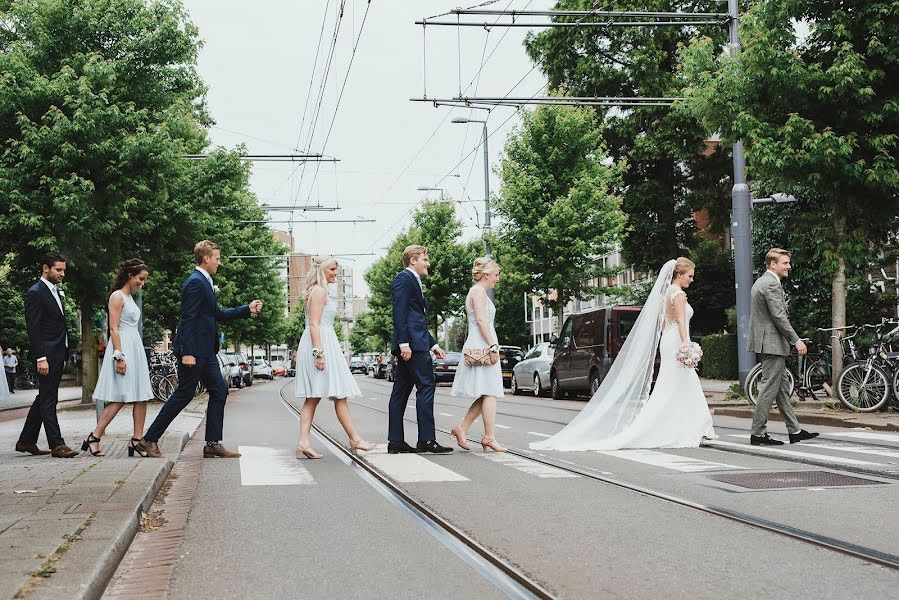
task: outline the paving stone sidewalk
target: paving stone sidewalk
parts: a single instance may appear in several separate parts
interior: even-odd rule
[[[75,459],[58,459],[47,456],[36,457],[13,451],[24,420],[18,419],[0,423],[0,598],[26,599],[99,598],[137,530],[141,513],[149,507],[185,444],[205,417],[205,395],[191,403],[172,424],[160,443],[165,459],[128,458],[127,450],[132,424],[129,406],[124,408],[110,426],[102,443],[105,458],[82,453]],[[61,429],[69,446],[77,449],[96,423],[93,408],[59,411]],[[152,422],[162,405],[153,401],[148,408],[147,426]],[[45,449],[47,443],[43,433],[38,445]]]

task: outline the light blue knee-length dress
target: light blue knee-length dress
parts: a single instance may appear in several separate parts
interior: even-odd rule
[[[111,337],[108,341],[97,385],[93,395],[94,401],[109,402],[137,402],[151,400],[153,396],[147,360],[139,330],[141,312],[131,295],[117,291],[124,299],[124,306],[121,313],[119,332],[121,350],[125,356],[126,372],[123,376],[116,372],[115,363],[113,359],[114,349]]]
[[[329,296],[323,308],[320,323],[321,344],[325,360],[325,369],[321,371],[315,367],[315,360],[312,354],[313,345],[309,328],[309,315],[307,307],[305,314],[305,329],[299,342],[296,358],[295,398],[348,398],[362,395],[357,383],[350,370],[333,326],[337,315],[337,303]]]

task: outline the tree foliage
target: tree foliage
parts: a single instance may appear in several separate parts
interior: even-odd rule
[[[495,203],[497,212],[503,218],[499,233],[512,251],[504,253],[503,260],[509,271],[524,278],[522,289],[538,296],[559,315],[569,300],[587,298],[597,292],[592,279],[604,274],[595,258],[612,251],[619,239],[624,223],[620,200],[614,191],[620,180],[621,165],[608,163],[594,111],[588,108],[561,106],[540,106],[533,112],[522,112],[522,124],[507,139],[501,164],[502,187]]]

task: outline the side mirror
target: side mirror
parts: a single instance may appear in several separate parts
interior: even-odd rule
[[[559,340],[559,339],[558,335],[554,334],[552,334],[548,344],[551,346],[556,346]]]
[[[565,336],[564,338],[563,336],[560,346],[562,348],[567,348],[570,344],[571,339],[569,336]]]

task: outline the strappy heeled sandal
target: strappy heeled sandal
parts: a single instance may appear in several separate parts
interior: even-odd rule
[[[148,453],[143,450],[138,444],[141,440],[137,438],[132,437],[128,445],[128,456],[133,458],[136,452],[140,457],[147,457]]]
[[[365,440],[361,438],[356,442],[349,441],[350,450],[351,454],[358,455],[359,451],[367,452],[373,450],[377,447],[377,444],[370,442],[365,441]]]
[[[450,437],[455,440],[456,444],[462,449],[466,450],[470,450],[469,446],[466,439],[466,434],[462,432],[461,428],[458,425],[452,429],[450,433]]]
[[[488,448],[495,452],[506,452],[509,450],[507,448],[503,447],[493,438],[487,438],[485,435],[481,440],[482,448],[485,454]]]
[[[102,457],[106,455],[100,450],[99,445],[101,438],[97,437],[91,432],[88,437],[84,440],[81,446],[81,451],[89,451],[91,455],[97,457]],[[90,449],[90,445],[95,443],[98,444],[98,448],[95,452]]]
[[[304,457],[310,459],[320,459],[324,456],[312,450],[310,446],[303,446],[302,444],[298,444],[296,448],[296,458],[299,459]]]

